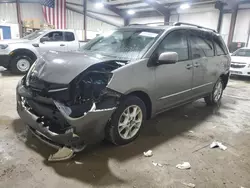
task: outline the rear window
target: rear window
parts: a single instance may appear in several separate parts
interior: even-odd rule
[[[224,43],[222,38],[220,37],[215,37],[214,39],[214,43],[217,54],[217,56],[229,54],[228,53],[227,49]]]
[[[231,55],[234,56],[239,56],[246,57],[250,57],[250,49],[240,49],[236,51]]]
[[[65,41],[74,41],[75,39],[74,33],[70,32],[65,32]]]

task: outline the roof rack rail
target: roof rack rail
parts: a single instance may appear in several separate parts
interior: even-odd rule
[[[145,26],[152,25],[163,26],[172,25],[175,23],[173,22],[150,22],[152,23],[148,22],[150,23],[140,24],[136,24],[138,23],[132,24],[127,25],[130,26]]]
[[[217,31],[213,29],[204,27],[199,25],[193,24],[182,22],[178,22],[174,23],[174,26],[179,26],[184,25],[191,26],[204,29],[210,30],[216,33],[217,33]]]

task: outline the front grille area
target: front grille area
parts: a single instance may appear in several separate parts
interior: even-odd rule
[[[244,68],[246,65],[232,64],[231,63],[231,67],[234,68]]]

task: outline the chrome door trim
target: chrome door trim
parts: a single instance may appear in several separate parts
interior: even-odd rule
[[[196,87],[193,87],[192,90],[199,89],[197,88],[205,87],[205,86],[213,84],[213,82],[210,82]]]
[[[158,99],[161,100],[171,97],[181,94],[187,92],[191,91],[193,89],[190,89],[186,90],[176,93],[170,95],[164,96],[160,98]]]
[[[54,89],[47,91],[50,92],[55,92],[67,90],[69,88],[61,88],[59,89]]]
[[[204,84],[193,88],[191,89],[186,90],[169,95],[165,96],[164,96],[158,99],[158,100],[162,100],[168,98],[181,94],[183,94],[183,93],[191,91],[202,87],[206,87],[205,86],[213,84],[213,82],[209,82],[209,83]]]

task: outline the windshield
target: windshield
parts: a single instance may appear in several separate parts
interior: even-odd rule
[[[115,58],[123,60],[131,60],[140,59],[144,54],[152,45],[162,32],[162,30],[148,29],[132,29],[128,30],[117,30],[112,32],[107,35],[102,35],[95,38],[79,49],[81,51],[88,51],[95,52],[99,53],[103,55],[115,57]]]
[[[36,31],[28,35],[27,35],[24,37],[22,38],[25,39],[32,40],[36,38],[45,33],[45,31],[41,30],[37,30],[39,31]]]
[[[250,57],[250,49],[240,49],[236,51],[231,55],[233,56],[237,56]]]

